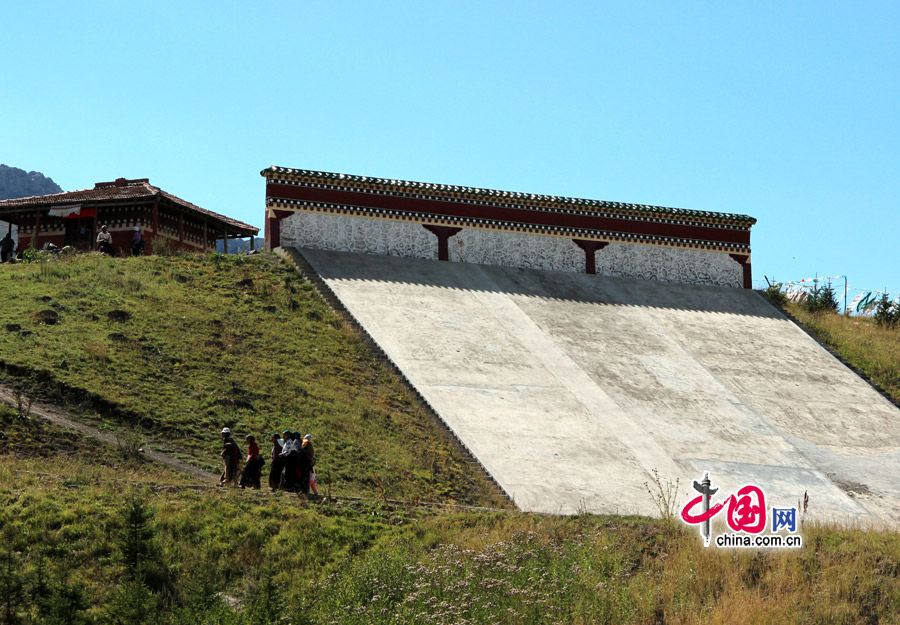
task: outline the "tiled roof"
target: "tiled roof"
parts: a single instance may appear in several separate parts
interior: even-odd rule
[[[756,219],[748,215],[628,203],[506,191],[482,188],[370,177],[338,173],[272,166],[262,171],[261,175],[272,181],[311,180],[320,181],[324,184],[346,187],[357,185],[367,189],[433,199],[460,199],[471,198],[481,202],[486,201],[506,205],[540,206],[583,210],[629,212],[735,223],[748,227],[756,223]]]
[[[165,191],[149,183],[149,179],[137,179],[131,180],[119,179],[113,182],[97,183],[93,189],[78,190],[47,195],[33,196],[0,201],[0,212],[5,208],[15,208],[40,207],[91,202],[117,202],[130,200],[151,199],[159,195],[167,200],[188,210],[196,212],[225,223],[235,228],[250,231],[255,234],[259,232],[259,228],[198,206]]]

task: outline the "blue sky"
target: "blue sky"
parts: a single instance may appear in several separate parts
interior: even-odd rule
[[[789,279],[847,273],[853,286],[900,291],[900,3],[896,2],[449,2],[154,2],[4,2],[0,8],[0,162],[45,173],[69,190],[120,177],[142,177],[202,206],[262,225],[265,184],[257,172],[270,164],[377,176],[751,214],[760,220],[753,233],[754,278]]]

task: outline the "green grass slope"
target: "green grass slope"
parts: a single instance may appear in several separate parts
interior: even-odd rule
[[[495,486],[470,464],[437,423],[425,413],[392,370],[369,351],[361,336],[320,298],[311,284],[272,256],[237,257],[220,255],[113,259],[92,255],[51,262],[0,266],[0,382],[28,387],[41,397],[51,397],[104,428],[135,428],[159,450],[168,450],[212,470],[218,469],[219,430],[228,425],[240,435],[254,433],[265,450],[270,432],[286,428],[314,434],[321,488],[336,495],[359,495],[505,505]]]
[[[372,504],[308,504],[288,494],[185,487],[173,476],[144,465],[85,462],[79,458],[20,459],[0,458],[0,611],[9,605],[17,623],[316,624],[580,624],[727,623],[751,625],[793,623],[896,623],[900,612],[900,534],[805,526],[805,548],[784,554],[702,548],[696,531],[658,520],[620,517],[553,517],[513,512],[447,512]],[[131,501],[138,501],[146,514],[136,519]]]

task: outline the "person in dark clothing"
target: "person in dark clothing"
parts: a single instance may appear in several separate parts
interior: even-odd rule
[[[307,453],[310,460],[310,469],[309,484],[310,494],[314,497],[318,497],[317,478],[315,468],[316,459],[312,443],[312,436],[308,433],[303,438],[303,448],[308,447]]]
[[[219,486],[223,486],[227,484],[234,484],[238,477],[242,455],[242,452],[233,439],[230,429],[226,427],[222,429],[223,445],[223,449],[220,456],[223,458],[224,468],[220,481]]]
[[[132,239],[132,256],[139,256],[143,255],[145,244],[141,231],[140,227],[138,226],[134,228],[134,233]]]
[[[299,475],[298,479],[301,492],[308,495],[310,490],[310,477],[314,462],[314,452],[311,440],[311,436],[308,435],[302,439],[298,460],[298,471]]]
[[[250,487],[260,489],[261,471],[265,461],[261,454],[258,446],[253,435],[247,435],[246,439],[248,446],[248,452],[245,467],[241,476],[240,484],[241,488]]]
[[[291,431],[285,430],[283,437],[284,442],[280,456],[283,466],[283,470],[281,474],[280,488],[289,490],[293,490],[296,484],[296,467],[297,453],[293,434]]]
[[[271,453],[271,464],[269,476],[269,486],[273,491],[279,488],[281,480],[281,476],[284,466],[283,460],[281,458],[281,454],[283,447],[284,440],[279,438],[278,433],[272,433],[271,440],[273,445]]]
[[[14,254],[15,243],[11,235],[11,229],[0,242],[0,262],[5,263],[10,260],[11,260]]]

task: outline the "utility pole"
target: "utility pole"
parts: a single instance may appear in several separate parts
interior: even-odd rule
[[[844,313],[846,317],[850,313],[847,309],[848,284],[847,274],[843,276],[845,282],[844,295]]]

